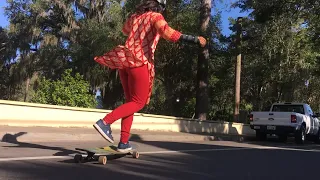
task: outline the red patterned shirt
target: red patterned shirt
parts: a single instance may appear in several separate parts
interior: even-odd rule
[[[120,45],[116,47],[102,56],[96,57],[95,60],[99,63],[112,69],[120,69],[134,67],[138,67],[148,63],[150,85],[149,88],[149,96],[146,104],[150,104],[149,103],[151,95],[154,77],[155,73],[154,68],[154,54],[160,37],[173,42],[177,42],[181,35],[181,33],[171,28],[165,20],[162,14],[153,12],[147,12],[140,15],[134,14],[126,21],[123,27],[122,32],[129,37],[126,40],[125,46]]]

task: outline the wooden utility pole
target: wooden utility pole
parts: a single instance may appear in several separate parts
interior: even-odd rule
[[[197,81],[196,88],[196,101],[195,114],[195,118],[201,120],[206,120],[207,118],[209,102],[208,97],[208,68],[209,54],[209,50],[208,46],[205,47],[200,49],[200,51],[198,57]],[[211,14],[211,0],[201,0],[200,19],[200,35],[204,37],[206,37],[209,35],[208,31]]]
[[[236,40],[237,52],[237,56],[235,68],[235,98],[234,117],[234,122],[239,122],[239,118],[240,100],[240,93],[241,67],[241,49],[242,31],[242,17],[238,17],[237,22],[237,35]]]

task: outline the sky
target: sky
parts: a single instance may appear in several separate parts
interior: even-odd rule
[[[9,24],[4,14],[4,7],[6,4],[6,0],[0,0],[0,26],[5,27]]]
[[[222,3],[218,3],[217,6],[218,10],[221,11],[222,11],[222,33],[225,35],[227,35],[231,33],[232,32],[228,29],[229,25],[229,21],[228,19],[229,17],[236,18],[240,16],[242,16],[243,17],[248,15],[248,12],[240,13],[240,9],[232,9],[227,5],[232,1],[236,1],[234,0],[224,0],[224,2]],[[0,0],[0,26],[4,27],[8,26],[9,23],[5,15],[4,14],[4,8],[6,5],[6,0]],[[214,12],[214,9],[213,10]]]
[[[222,11],[221,12],[222,33],[225,35],[229,35],[231,32],[229,29],[230,24],[229,23],[229,19],[230,17],[236,19],[239,17],[244,17],[248,16],[250,12],[240,12],[240,8],[230,8],[230,3],[232,2],[236,2],[236,0],[223,0],[223,2],[221,3],[217,3],[217,7],[216,7],[218,11]],[[211,10],[214,11],[215,11],[215,9]]]

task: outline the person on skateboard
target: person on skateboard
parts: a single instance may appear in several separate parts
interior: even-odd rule
[[[98,120],[93,126],[103,137],[111,143],[115,143],[112,135],[111,126],[117,120],[122,119],[121,124],[121,137],[117,149],[121,152],[125,152],[132,149],[132,148],[128,141],[133,120],[134,113],[140,111],[144,106],[149,104],[155,75],[154,66],[154,55],[159,39],[162,38],[175,43],[181,41],[196,43],[204,47],[206,44],[206,39],[200,36],[194,36],[183,34],[178,31],[171,28],[166,21],[163,16],[166,6],[166,0],[144,0],[141,4],[137,6],[136,10],[126,21],[122,29],[123,34],[127,36],[127,39],[124,45],[119,45],[110,51],[101,56],[94,57],[94,60],[101,65],[106,66],[112,69],[118,69],[122,86],[124,91],[126,103],[118,107],[108,114],[102,119]]]

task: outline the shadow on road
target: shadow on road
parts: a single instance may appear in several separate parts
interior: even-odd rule
[[[18,132],[20,133],[13,134],[9,134],[7,133],[3,136],[1,141],[4,142],[12,143],[16,143],[18,142],[17,139],[19,136],[24,136],[22,135],[27,134],[27,132]]]
[[[20,142],[16,139],[20,136],[21,136],[28,133],[26,132],[18,132],[20,133],[12,134],[8,134],[8,133],[3,136],[1,141],[4,142],[12,144],[13,144],[17,145],[13,147],[18,148],[34,148],[47,150],[51,150],[58,151],[57,153],[53,154],[53,156],[66,156],[74,153],[78,153],[80,151],[76,151],[67,149],[60,147],[48,146],[31,143],[25,142]],[[14,146],[3,146],[1,147],[5,147],[9,148]]]

